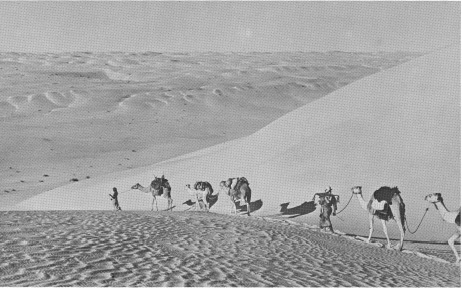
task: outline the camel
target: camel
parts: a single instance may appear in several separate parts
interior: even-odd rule
[[[202,200],[205,205],[205,210],[208,212],[210,208],[210,204],[211,200],[219,196],[217,195],[219,194],[213,195],[213,189],[210,183],[208,182],[196,182],[193,189],[192,189],[188,183],[185,187],[185,189],[190,195],[190,196],[196,200],[195,210],[200,209],[200,205],[199,201]]]
[[[444,203],[440,193],[433,193],[426,196],[425,200],[431,203],[433,203],[441,215],[444,221],[452,224],[456,224],[457,230],[448,240],[449,245],[453,251],[456,257],[456,263],[460,263],[461,259],[454,245],[455,241],[460,238],[461,234],[461,230],[460,226],[461,222],[461,208],[457,211],[449,211],[446,207]]]
[[[151,193],[153,197],[153,199],[151,211],[153,211],[154,204],[155,202],[157,212],[158,210],[157,201],[156,197],[160,197],[161,195],[168,200],[168,206],[167,210],[172,210],[173,208],[173,200],[171,196],[171,188],[169,184],[167,179],[166,179],[162,176],[161,178],[155,177],[155,179],[154,179],[149,187],[144,187],[140,184],[138,183],[131,187],[131,189],[137,189],[145,193]]]
[[[373,193],[369,202],[367,204],[362,196],[361,186],[356,186],[352,188],[352,193],[356,195],[360,203],[361,207],[369,213],[369,236],[365,243],[369,243],[373,232],[373,227],[374,217],[378,218],[382,221],[383,230],[387,240],[387,249],[392,249],[387,230],[386,221],[393,219],[396,221],[400,234],[400,243],[393,248],[401,252],[403,246],[405,227],[404,223],[405,219],[405,205],[400,195],[400,192],[397,187],[392,188],[386,187],[382,187]],[[382,204],[380,208],[377,205]],[[383,201],[387,201],[386,205]]]
[[[234,206],[234,214],[237,214],[237,210],[235,202],[239,200],[245,202],[247,207],[247,215],[250,216],[251,188],[250,190],[249,184],[246,178],[243,177],[239,178],[230,178],[226,181],[220,181],[220,188],[225,191],[230,198],[230,200],[232,203],[231,214]]]

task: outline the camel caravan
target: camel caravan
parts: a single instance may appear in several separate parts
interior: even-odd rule
[[[388,249],[402,250],[406,228],[405,204],[397,187],[390,187],[384,186],[373,192],[368,202],[364,200],[361,186],[355,186],[351,188],[352,196],[356,196],[361,207],[368,213],[369,221],[369,234],[365,242],[370,244],[374,228],[374,218],[381,221],[387,244]],[[194,205],[194,210],[202,210],[209,212],[211,207],[216,203],[220,194],[227,195],[231,205],[230,213],[237,214],[237,206],[246,206],[246,213],[249,217],[251,212],[251,191],[248,180],[244,177],[236,177],[221,181],[219,185],[219,190],[215,195],[212,185],[206,181],[197,181],[194,185],[186,184],[184,189],[189,194],[191,201]],[[461,208],[455,211],[449,211],[444,204],[440,193],[433,193],[425,197],[426,201],[433,203],[445,222],[456,225],[457,231],[449,238],[448,243],[456,256],[456,263],[460,263],[461,259],[454,245],[455,241],[460,239]],[[138,183],[132,186],[131,189],[151,194],[153,198],[151,208],[152,212],[155,206],[158,212],[157,198],[162,197],[168,200],[168,210],[173,211],[173,200],[171,194],[171,187],[168,180],[163,175],[159,178],[155,177],[149,186],[145,187]],[[340,196],[331,194],[332,187],[328,186],[324,193],[316,193],[312,201],[319,195],[319,205],[321,206],[320,223],[321,232],[326,227],[327,232],[334,233],[330,219],[331,215],[336,216],[337,205]],[[400,242],[392,248],[386,224],[390,221],[396,222],[400,235]],[[114,195],[110,195],[116,210],[121,210],[117,198],[117,191],[114,187]],[[342,210],[348,206],[349,202]]]

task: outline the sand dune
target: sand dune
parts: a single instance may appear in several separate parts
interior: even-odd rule
[[[331,185],[344,204],[350,196],[350,187],[361,184],[366,198],[376,189],[383,185],[398,186],[406,203],[408,224],[414,228],[428,204],[423,199],[425,195],[437,191],[442,193],[450,210],[458,209],[460,164],[460,129],[459,92],[459,74],[457,60],[457,49],[450,48],[425,56],[358,81],[285,115],[252,135],[146,167],[131,170],[58,188],[20,203],[17,209],[112,209],[106,195],[114,185],[124,192],[120,196],[121,205],[127,209],[150,209],[150,195],[128,190],[130,186],[138,182],[146,186],[154,176],[164,173],[173,186],[175,204],[179,209],[183,209],[180,205],[189,199],[183,188],[185,184],[201,180],[210,181],[215,188],[219,181],[230,177],[245,176],[249,179],[254,201],[262,201],[262,206],[252,214],[266,216],[281,212],[281,204],[289,202],[288,208],[296,207],[311,199],[314,193],[321,191],[327,185]],[[353,201],[334,224],[342,231],[366,235],[368,226],[366,212],[360,209],[357,199]],[[432,208],[427,218],[417,234],[406,236],[410,239],[440,240],[448,237],[454,228],[449,225],[436,225],[442,221]],[[230,204],[226,197],[221,197],[211,211],[228,213]],[[302,222],[317,223],[317,213],[309,213],[293,219]],[[390,228],[391,235],[396,235],[396,229]]]
[[[458,209],[460,200],[460,86],[459,47],[452,47],[427,55],[357,81],[299,108],[303,103],[298,92],[291,98],[301,102],[280,108],[279,118],[251,135],[187,153],[183,147],[201,147],[203,139],[219,134],[219,122],[196,129],[194,125],[217,119],[225,110],[221,105],[238,103],[245,93],[251,96],[246,107],[227,110],[247,120],[277,110],[277,93],[258,101],[261,92],[280,89],[274,82],[266,86],[258,83],[206,87],[209,93],[186,92],[182,89],[155,93],[133,88],[115,94],[108,90],[105,99],[88,99],[120,116],[153,109],[162,119],[186,102],[195,113],[185,114],[179,125],[141,131],[153,138],[173,132],[182,142],[158,142],[139,157],[169,149],[178,149],[176,156],[156,164],[114,172],[109,167],[106,174],[62,186],[20,202],[11,210],[68,210],[64,211],[2,211],[0,248],[7,261],[0,265],[0,281],[10,286],[162,286],[407,286],[460,286],[460,267],[448,263],[455,257],[444,242],[456,228],[441,220],[433,205],[419,231],[414,235],[407,234],[403,252],[385,249],[381,231],[375,231],[372,245],[362,241],[368,229],[367,216],[355,199],[333,222],[336,234],[323,233],[317,228],[318,214],[312,195],[330,184],[341,198],[340,210],[346,206],[352,186],[362,185],[366,198],[381,185],[399,186],[405,203],[409,224],[414,228],[428,204],[422,199],[428,193],[441,192],[450,210]],[[96,168],[101,170],[123,157],[130,160],[136,151],[129,155],[112,151],[110,143],[131,139],[130,134],[121,129],[118,135],[96,134],[88,131],[79,135],[79,142],[70,136],[65,146],[74,157],[103,153],[107,164]],[[248,177],[252,190],[251,217],[230,216],[231,202],[218,188],[218,181],[237,176]],[[165,174],[172,187],[174,211],[138,211],[151,209],[152,195],[129,189],[134,183],[149,184],[153,177]],[[183,186],[198,181],[210,181],[219,195],[210,212],[191,212],[193,202]],[[113,209],[108,194],[116,186],[123,211],[99,211]],[[108,129],[103,113],[93,112],[92,129]],[[104,137],[107,148],[91,147],[96,135]],[[284,95],[299,88],[292,78],[284,87]],[[348,66],[337,64],[322,71],[344,71]],[[330,90],[313,77],[313,88]],[[167,209],[167,200],[161,197],[158,203],[160,210]],[[215,109],[206,114],[202,103],[206,103]],[[150,118],[134,118],[130,121],[149,120],[149,125],[156,125]],[[22,172],[11,166],[8,172],[12,175]],[[389,227],[390,236],[397,236],[396,228]],[[152,100],[161,102],[162,107],[148,104]],[[44,142],[51,146],[57,138],[51,138]],[[131,109],[122,112],[119,102]],[[216,101],[210,100],[210,94],[220,98]],[[189,55],[174,55],[185,60]],[[243,214],[244,206],[238,206],[239,213]],[[285,67],[284,74],[294,71]],[[44,140],[36,139],[36,147]],[[57,128],[54,133],[67,132]],[[243,57],[250,62],[258,60]]]
[[[162,53],[106,53],[75,52],[38,54],[22,53],[0,53],[0,134],[9,136],[0,138],[3,165],[0,169],[0,209],[9,209],[17,202],[45,191],[64,185],[74,178],[81,180],[119,171],[141,167],[230,140],[249,135],[290,111],[296,109],[360,78],[407,61],[419,54],[373,53]]]

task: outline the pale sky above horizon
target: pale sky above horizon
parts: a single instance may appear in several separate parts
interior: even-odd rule
[[[215,51],[219,52],[242,51],[272,52],[279,51],[362,51],[366,52],[385,51],[412,51],[427,52],[449,45],[460,44],[460,2],[283,2],[156,2],[0,2],[0,52],[45,52],[90,51],[95,52],[118,51],[137,52],[144,51],[173,52],[192,52]]]

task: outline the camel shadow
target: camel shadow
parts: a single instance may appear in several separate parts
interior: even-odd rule
[[[190,206],[195,205],[196,202],[193,202],[192,200],[188,200],[182,203],[182,205],[185,205]]]
[[[212,195],[208,197],[209,208],[212,208],[215,203],[217,203],[218,199],[218,195]]]
[[[259,210],[263,205],[263,203],[261,199],[258,200],[250,203],[250,212],[253,212]],[[247,212],[247,206],[246,204],[242,205],[241,206],[239,201],[235,201],[236,209],[239,212]]]
[[[208,198],[209,204],[209,209],[211,208],[217,203],[218,199],[218,195],[213,195]],[[196,205],[196,202],[189,199],[181,204],[189,206],[188,210],[192,208],[192,207]],[[205,208],[204,203],[202,200],[199,200],[199,204],[201,209],[203,209]]]
[[[281,208],[280,212],[282,216],[283,215],[292,215],[287,218],[293,218],[297,217],[311,213],[316,210],[316,206],[314,202],[315,201],[306,202],[305,200],[305,202],[298,206],[292,207],[293,208],[288,208],[290,202],[280,204]]]

